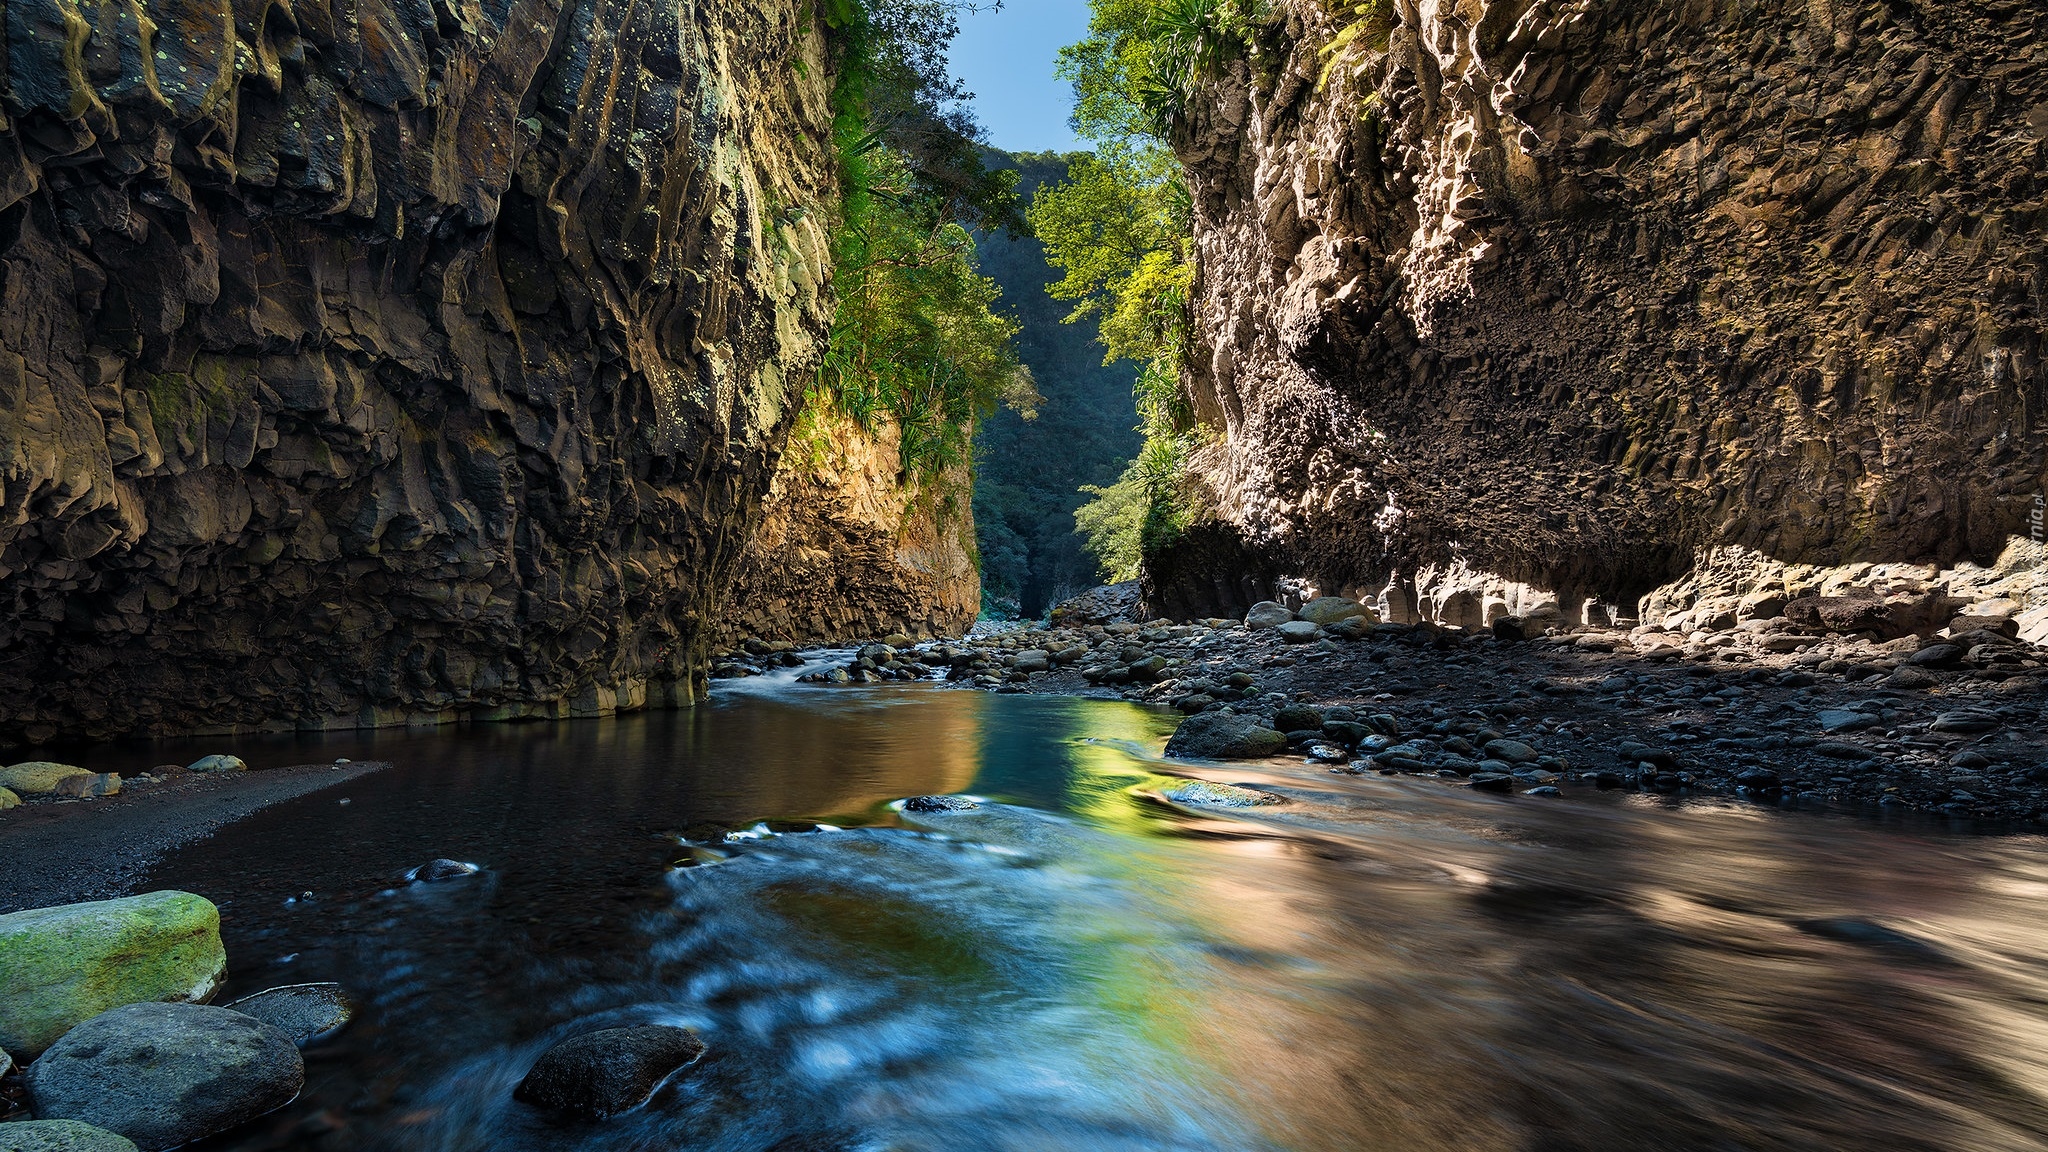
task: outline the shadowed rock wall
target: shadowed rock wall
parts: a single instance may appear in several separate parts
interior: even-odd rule
[[[0,175],[0,739],[387,723],[404,719],[582,714],[693,698],[710,635],[715,592],[733,571],[792,419],[827,316],[822,212],[831,197],[823,47],[802,0],[360,0],[8,1]]]
[[[794,440],[763,508],[761,521],[726,599],[722,617],[728,646],[747,637],[804,642],[830,642],[878,638],[898,632],[917,638],[964,635],[980,609],[981,575],[970,546],[976,535],[968,498],[972,476],[962,467],[919,488],[902,475],[897,430],[886,425],[872,434],[833,414],[814,417],[818,435]]]
[[[1223,523],[1280,569],[1369,596],[1393,582],[1412,604],[1442,599],[1425,574],[1492,573],[1459,602],[1542,587],[1574,616],[1588,600],[1626,606],[1713,546],[1739,545],[1784,562],[1991,560],[2024,524],[2048,472],[2042,323],[2048,278],[2048,7],[2010,0],[1394,0],[1383,51],[1353,49],[1323,79],[1327,45],[1355,6],[1284,0],[1280,31],[1195,104],[1178,147],[1193,177],[1200,262],[1191,389],[1199,417],[1220,436],[1196,461]],[[1159,585],[1202,586],[1200,557],[1169,554],[1156,563]]]

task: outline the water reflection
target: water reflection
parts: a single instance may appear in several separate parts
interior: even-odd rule
[[[1122,704],[899,688],[840,693],[756,682],[693,714],[323,742],[320,754],[393,758],[401,770],[275,809],[169,859],[154,877],[224,902],[236,993],[290,980],[341,979],[370,1001],[360,1023],[311,1056],[312,1082],[299,1103],[228,1146],[329,1149],[1402,1149],[2016,1149],[2048,1147],[2048,859],[2035,839],[1955,839],[1715,803],[1670,810],[1476,796],[1420,781],[1336,778],[1306,766],[1193,770],[1154,759],[1170,718]],[[601,1126],[557,1123],[510,1102],[509,1088],[550,1041],[629,1019],[680,1022],[704,1031],[713,1055],[641,1113]],[[1178,811],[1154,799],[1162,773],[1189,772],[1280,792],[1289,804],[1224,814]],[[992,798],[976,813],[907,818],[884,806],[901,795],[958,790]],[[406,887],[391,878],[436,854],[486,863],[474,881]],[[850,825],[726,844],[722,831],[761,821]]]

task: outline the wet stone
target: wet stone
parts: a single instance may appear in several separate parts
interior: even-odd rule
[[[353,1019],[354,1006],[341,985],[336,983],[307,983],[271,988],[234,1002],[227,1007],[276,1027],[291,1037],[301,1047],[338,1031]]]
[[[1187,781],[1164,792],[1167,799],[1184,804],[1216,807],[1239,808],[1275,805],[1285,802],[1282,797],[1253,789],[1204,781]]]
[[[408,872],[405,877],[408,881],[430,883],[447,881],[476,874],[482,869],[476,864],[439,857]]]
[[[645,1104],[665,1080],[700,1058],[706,1049],[696,1034],[687,1029],[663,1025],[644,1025],[595,1031],[562,1041],[544,1053],[513,1092],[516,1099],[537,1107],[600,1119],[616,1116]]]
[[[979,809],[979,803],[966,797],[947,795],[929,795],[909,798],[903,804],[904,811],[919,814],[931,814],[970,811]]]

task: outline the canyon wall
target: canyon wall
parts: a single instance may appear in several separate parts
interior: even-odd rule
[[[108,0],[7,0],[0,155],[0,740],[586,714],[695,697],[721,588],[737,567],[822,340],[829,309],[825,225],[833,198],[824,46],[803,0],[706,0],[657,6],[610,0]]]
[[[1993,561],[2020,535],[2048,478],[2043,326],[2048,276],[2048,7],[2020,0],[1393,0],[1330,54],[1355,5],[1281,0],[1279,24],[1191,105],[1175,144],[1192,177],[1200,267],[1188,388],[1211,438],[1193,468],[1212,516],[1187,545],[1152,558],[1151,588],[1174,593],[1178,616],[1242,609],[1245,587],[1290,572],[1323,589],[1389,596],[1392,612],[1479,618],[1547,598],[1574,619],[1590,605],[1632,616],[1637,598],[1716,548],[1737,548],[1779,564]]]
[[[980,609],[981,576],[972,547],[976,535],[969,500],[972,476],[964,466],[919,483],[903,475],[897,429],[889,423],[869,432],[836,413],[812,413],[789,447],[720,615],[727,648],[746,638],[807,643],[876,639],[899,632],[917,639],[965,634]]]

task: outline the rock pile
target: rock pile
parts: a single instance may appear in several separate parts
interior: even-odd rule
[[[22,1077],[35,1121],[0,1125],[0,1148],[30,1152],[163,1152],[220,1134],[292,1101],[305,1081],[300,1046],[332,1034],[348,1022],[353,1009],[336,985],[298,985],[264,991],[224,1009],[205,1005],[226,977],[216,906],[190,893],[167,891],[123,899],[37,909],[0,916],[0,1045],[31,1060]]]

